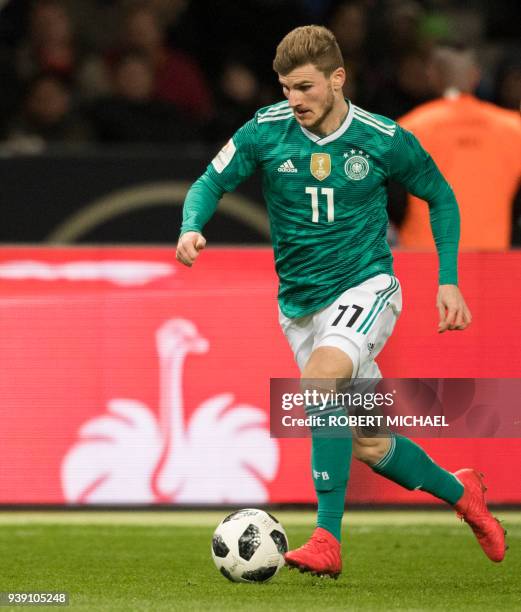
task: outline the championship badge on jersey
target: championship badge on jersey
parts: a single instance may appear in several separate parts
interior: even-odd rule
[[[331,158],[329,154],[325,153],[314,153],[311,155],[310,168],[311,174],[317,179],[321,181],[328,177],[331,172]]]

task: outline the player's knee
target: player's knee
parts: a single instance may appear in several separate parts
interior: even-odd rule
[[[389,438],[359,438],[353,441],[353,454],[355,458],[371,466],[377,464],[387,453],[389,449]]]
[[[311,355],[302,372],[302,379],[350,379],[353,372],[353,363],[352,358],[336,347],[318,347]]]

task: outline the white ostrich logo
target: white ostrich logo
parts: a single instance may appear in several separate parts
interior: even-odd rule
[[[183,365],[188,353],[202,353],[208,350],[208,341],[200,335],[192,323],[181,318],[165,322],[156,334],[160,366],[160,417],[158,421],[153,411],[139,401],[128,399],[113,399],[108,402],[108,414],[89,420],[79,430],[79,441],[67,452],[62,465],[62,483],[65,499],[72,503],[142,503],[165,502],[192,503],[217,503],[264,502],[268,500],[266,484],[274,478],[278,467],[279,453],[277,442],[269,437],[265,411],[247,404],[233,405],[234,395],[226,393],[207,399],[196,409],[186,427],[182,397],[182,379]]]

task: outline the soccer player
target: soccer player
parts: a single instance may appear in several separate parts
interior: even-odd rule
[[[393,273],[391,253],[387,243],[386,180],[392,178],[429,203],[432,229],[439,254],[438,331],[463,330],[471,323],[471,315],[457,286],[458,208],[450,187],[414,136],[387,118],[365,111],[344,98],[342,89],[346,76],[342,56],[333,34],[322,26],[302,26],[290,32],[278,45],[273,65],[287,100],[261,109],[229,140],[187,194],[176,258],[187,266],[193,265],[206,243],[202,231],[225,191],[231,191],[257,168],[262,170],[264,194],[268,207],[279,287],[279,320],[304,379],[377,379],[382,377],[374,360],[392,331],[401,309],[401,287]],[[473,469],[464,469],[452,474],[436,464],[418,445],[405,437],[324,437],[312,434],[312,474],[318,501],[317,527],[307,544],[286,554],[286,564],[317,574],[338,577],[342,567],[340,548],[341,523],[352,454],[379,474],[411,490],[422,489],[451,504],[470,526],[489,559],[501,561],[505,551],[504,530],[486,507],[482,477]]]

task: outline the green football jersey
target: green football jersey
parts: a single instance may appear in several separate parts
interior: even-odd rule
[[[202,230],[224,192],[231,191],[258,168],[262,171],[264,195],[267,205],[279,284],[279,303],[283,314],[293,318],[312,313],[330,304],[344,291],[380,273],[392,274],[392,255],[386,239],[388,223],[386,182],[391,178],[402,184],[408,191],[429,202],[433,231],[440,257],[440,284],[457,284],[457,248],[459,237],[459,215],[453,192],[432,160],[413,135],[388,118],[372,114],[350,103],[346,118],[335,132],[323,137],[318,136],[299,125],[286,101],[259,110],[253,119],[240,128],[209,165],[205,173],[190,189],[185,202],[181,232]]]

